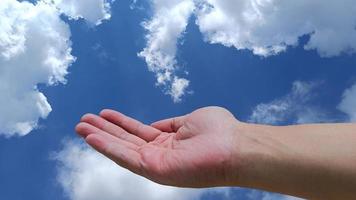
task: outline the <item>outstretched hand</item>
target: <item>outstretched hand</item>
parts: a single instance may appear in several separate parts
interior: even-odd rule
[[[173,186],[188,187],[241,186],[292,195],[309,199],[356,199],[355,187],[356,183],[356,149],[355,124],[320,124],[289,126],[271,126],[241,123],[229,111],[218,107],[207,107],[195,111],[187,115],[164,120],[147,125],[115,111],[109,110],[102,111],[99,116],[91,114],[83,116],[81,122],[77,125],[76,130],[86,141],[91,146],[121,166],[158,183]]]
[[[111,110],[103,110],[99,116],[91,114],[84,115],[76,128],[77,133],[85,138],[86,142],[98,151],[106,156],[121,166],[126,168],[135,173],[161,184],[184,187],[196,187],[219,186],[225,185],[231,181],[233,172],[236,168],[236,164],[234,159],[239,156],[231,155],[236,152],[236,144],[232,144],[237,141],[239,131],[237,129],[239,123],[230,112],[222,108],[216,107],[209,107],[197,110],[187,115],[164,120],[156,122],[150,125],[146,125],[121,113]]]

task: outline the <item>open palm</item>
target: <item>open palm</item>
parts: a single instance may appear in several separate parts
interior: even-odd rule
[[[126,168],[137,174],[147,177],[149,179],[162,184],[185,187],[193,187],[220,186],[229,182],[229,178],[227,174],[231,175],[232,165],[232,154],[236,145],[232,144],[237,133],[236,126],[238,122],[231,113],[224,109],[216,107],[209,107],[197,110],[190,114],[156,122],[149,126],[113,110],[105,110],[101,112],[99,116],[91,114],[84,115],[75,130],[94,148],[121,166]]]

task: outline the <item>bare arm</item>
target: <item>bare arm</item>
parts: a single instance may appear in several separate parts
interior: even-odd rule
[[[236,185],[261,189],[312,199],[356,199],[356,124],[316,124],[314,125],[306,125],[279,127],[251,125],[246,125],[246,133],[250,139],[248,147],[241,149],[244,161],[239,173],[241,176]]]
[[[225,109],[214,107],[207,107],[187,115],[160,121],[150,125],[146,125],[122,114],[111,110],[106,110],[97,115],[85,115],[75,130],[85,138],[86,142],[118,164],[136,173],[161,184],[184,187],[240,186],[260,189],[312,199],[356,199],[356,124],[338,124],[287,126],[283,127],[265,126],[243,123],[236,120],[232,114]]]

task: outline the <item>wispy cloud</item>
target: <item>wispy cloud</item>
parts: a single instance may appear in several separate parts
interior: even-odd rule
[[[189,0],[173,0],[169,1],[153,0],[154,15],[151,20],[144,22],[143,24],[148,33],[146,36],[147,41],[147,45],[142,52],[139,53],[139,56],[145,59],[150,71],[154,72],[157,78],[157,85],[162,86],[167,94],[170,94],[175,102],[179,102],[184,94],[189,84],[189,81],[183,78],[178,77],[175,73],[179,67],[176,60],[177,45],[178,41],[182,36],[187,26],[189,18],[194,10],[194,3]]]
[[[343,95],[342,100],[338,107],[339,109],[340,110],[345,113],[348,114],[350,121],[355,122],[356,122],[356,84],[350,88],[346,90],[345,91]]]
[[[249,116],[249,121],[255,123],[268,124],[272,124],[276,125],[280,124],[284,124],[287,122],[297,124],[322,122],[333,121],[328,115],[327,112],[311,102],[316,98],[317,90],[320,86],[320,83],[314,82],[307,82],[295,81],[290,92],[290,93],[282,97],[276,99],[268,103],[262,103],[258,105],[254,108],[250,117]]]

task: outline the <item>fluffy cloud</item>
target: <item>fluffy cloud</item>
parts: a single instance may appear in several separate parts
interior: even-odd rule
[[[207,42],[215,44],[221,44],[228,47],[234,47],[239,50],[246,49],[251,50],[255,55],[266,56],[275,55],[284,51],[289,47],[298,46],[300,37],[307,35],[311,37],[303,48],[307,50],[315,50],[323,57],[337,56],[342,53],[356,53],[356,3],[352,0],[331,0],[326,3],[322,0],[311,1],[307,0],[296,1],[270,0],[185,0],[177,1],[152,0],[154,17],[143,25],[148,30],[147,41],[147,46],[139,55],[145,59],[151,71],[155,72],[158,80],[158,85],[164,85],[167,93],[171,95],[176,102],[184,95],[189,82],[184,79],[185,83],[179,90],[174,90],[172,84],[176,78],[177,62],[175,57],[177,49],[177,42],[186,28],[190,15],[195,14],[196,23]]]
[[[340,110],[349,115],[351,121],[356,122],[356,84],[344,92],[342,100],[339,106],[338,107]]]
[[[317,107],[312,105],[311,102],[315,96],[313,95],[315,90],[318,88],[319,84],[317,83],[311,83],[296,81],[293,85],[291,92],[285,96],[274,100],[272,102],[259,104],[254,108],[249,120],[250,122],[264,124],[282,124],[290,121],[297,124],[310,123],[315,123],[320,122],[331,121],[333,120],[329,119],[325,111]]]
[[[27,134],[37,127],[39,118],[46,118],[52,109],[44,94],[39,91],[38,84],[44,84],[50,86],[67,83],[65,78],[69,66],[73,63],[75,59],[71,54],[70,28],[60,17],[61,13],[53,4],[46,1],[39,1],[35,4],[30,3],[25,1],[21,2],[14,0],[1,0],[0,5],[0,94],[0,134],[7,136],[17,135],[22,136]],[[76,3],[73,7],[78,6],[82,6]]]
[[[194,3],[190,0],[172,0],[168,1],[162,0],[153,0],[153,9],[155,14],[151,20],[144,23],[143,24],[148,33],[146,36],[147,40],[147,46],[143,51],[139,53],[140,57],[144,58],[147,63],[149,70],[155,73],[157,78],[157,83],[159,86],[163,86],[166,93],[170,94],[175,102],[179,102],[184,94],[189,84],[188,80],[179,77],[175,75],[175,71],[179,68],[176,60],[177,44],[179,39],[185,31],[189,19],[194,9]]]
[[[73,200],[95,200],[99,199],[112,200],[135,200],[139,199],[152,200],[197,200],[206,192],[216,192],[222,195],[228,195],[228,189],[207,189],[203,190],[193,189],[183,189],[164,186],[159,185],[119,167],[114,163],[85,145],[77,141],[66,141],[64,149],[54,155],[54,159],[59,163],[58,168],[58,175],[57,179],[67,195]]]
[[[27,2],[19,2],[15,0],[2,0],[0,4],[0,50],[1,54],[0,59],[0,114],[0,133],[10,136],[15,134],[20,135],[28,134],[37,124],[38,118],[46,118],[51,111],[51,107],[47,101],[46,97],[37,89],[37,85],[41,83],[52,85],[59,83],[65,83],[65,78],[68,66],[75,60],[71,54],[71,44],[69,40],[70,34],[69,27],[59,17],[58,11],[54,8],[42,2],[35,5]]]
[[[265,56],[274,55],[286,50],[287,46],[294,46],[298,44],[299,37],[306,35],[310,35],[310,39],[304,48],[309,50],[314,49],[318,51],[321,56],[336,56],[343,52],[355,52],[356,48],[356,17],[354,13],[356,12],[356,3],[352,0],[330,0],[327,4],[322,0],[309,1],[305,0],[292,2],[279,0],[197,0],[200,4],[197,14],[197,23],[206,40],[212,43],[218,43],[227,46],[232,46],[238,49],[247,49],[252,50],[255,54]]]
[[[93,24],[97,25],[101,24],[103,20],[105,20],[110,19],[111,15],[110,11],[111,7],[110,3],[114,1],[115,0],[45,0],[45,1],[53,4],[63,13],[73,19],[76,19],[83,18],[87,21]]]

